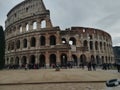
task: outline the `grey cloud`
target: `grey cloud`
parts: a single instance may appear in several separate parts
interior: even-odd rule
[[[51,18],[54,26],[59,26],[63,29],[68,28],[72,26],[81,26],[97,28],[102,29],[110,33],[113,38],[113,44],[120,43],[120,34],[119,36],[120,30],[120,16],[119,18],[120,12],[119,10],[120,6],[120,0],[114,0],[116,1],[110,0],[43,0],[47,8],[50,9],[51,13]],[[0,10],[3,10],[3,13],[0,14],[0,22],[1,20],[0,25],[2,22],[2,26],[3,25],[5,18],[6,15],[9,10],[14,6],[20,2],[22,1],[20,0],[7,0],[3,1],[1,0],[0,3]]]

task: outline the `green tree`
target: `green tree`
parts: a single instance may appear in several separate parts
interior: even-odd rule
[[[0,26],[0,69],[3,69],[5,64],[5,57],[4,59],[5,53],[5,38],[3,28],[4,27]]]

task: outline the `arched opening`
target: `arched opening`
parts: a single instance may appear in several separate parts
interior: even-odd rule
[[[37,22],[33,22],[33,30],[37,29]]]
[[[83,45],[85,48],[88,48],[88,44],[87,40],[84,40]]]
[[[52,65],[53,69],[56,65],[56,55],[55,54],[51,54],[50,57],[50,68]]]
[[[65,54],[61,54],[61,66],[66,67],[67,65],[67,55]]]
[[[101,64],[100,59],[100,58],[97,54],[96,58],[96,62],[98,66],[99,65]]]
[[[93,41],[90,41],[90,50],[93,50]]]
[[[23,48],[27,48],[27,39],[24,39],[23,42]]]
[[[14,63],[14,61],[13,56],[10,60],[10,65],[13,65]]]
[[[92,35],[89,35],[89,38],[90,40],[93,39]]]
[[[39,60],[39,66],[41,67],[45,67],[46,63],[45,60],[45,56],[44,55],[40,55]]]
[[[21,61],[22,65],[22,67],[25,67],[25,64],[27,64],[27,60],[26,56],[23,56]]]
[[[15,62],[14,68],[17,69],[18,69],[19,65],[19,57],[16,57]]]
[[[62,38],[62,43],[65,44],[67,43],[65,38]]]
[[[46,28],[46,21],[44,19],[41,23],[41,28]]]
[[[95,58],[92,54],[91,57],[91,63],[95,63]]]
[[[73,37],[71,37],[69,41],[69,44],[72,45],[76,45],[76,39]]]
[[[104,62],[104,56],[102,56],[102,65]]]
[[[74,66],[77,66],[78,65],[77,56],[76,55],[72,55],[72,59]]]
[[[22,26],[19,27],[20,33],[24,32],[23,31],[23,30]]]
[[[11,42],[11,50],[14,50],[14,42]]]
[[[29,24],[26,24],[26,31],[29,31]]]
[[[15,61],[15,65],[19,65],[19,57],[16,57]]]
[[[45,46],[46,42],[45,38],[46,37],[42,36],[40,38],[40,44],[41,46]]]
[[[35,37],[32,37],[31,40],[31,47],[35,47],[36,45],[36,41]]]
[[[98,50],[98,42],[96,40],[95,45],[95,49]]]
[[[32,55],[30,57],[30,62],[28,62],[32,65],[35,65],[35,57],[36,56]]]
[[[50,45],[56,45],[56,38],[53,34],[51,37],[50,35]]]
[[[102,42],[100,42],[100,48],[102,51]]]
[[[16,48],[19,49],[20,47],[20,40],[17,40],[16,44]]]
[[[80,64],[82,65],[86,65],[86,60],[87,62],[86,57],[83,53],[80,57]]]

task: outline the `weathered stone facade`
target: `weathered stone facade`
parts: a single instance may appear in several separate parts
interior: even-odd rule
[[[101,30],[95,29],[94,28],[76,27],[69,28],[65,30],[60,30],[60,28],[58,27],[53,27],[50,17],[50,11],[46,9],[42,0],[26,0],[17,5],[8,13],[6,23],[5,37],[6,41],[6,45],[5,62],[6,65],[23,65],[27,63],[30,64],[36,64],[42,67],[46,65],[51,66],[52,64],[56,64],[58,63],[62,65],[66,65],[69,61],[76,65],[76,66],[82,63],[93,62],[97,64],[107,63],[111,63],[114,62],[114,57],[112,47],[112,43],[111,36],[107,33]]]

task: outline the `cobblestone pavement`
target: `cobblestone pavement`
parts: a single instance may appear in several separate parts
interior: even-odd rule
[[[96,83],[98,84],[92,83],[83,84],[75,83],[77,84],[73,83],[75,84],[71,83],[67,84],[69,83],[65,84],[51,84],[37,85],[28,85],[24,86],[26,85],[16,86],[0,86],[0,90],[105,90],[105,88],[106,88],[104,83]]]
[[[94,71],[87,71],[87,69],[83,70],[79,69],[62,69],[58,72],[55,71],[55,69],[40,69],[38,70],[26,70],[28,71],[22,70],[6,70],[0,71],[0,83],[21,83],[38,82],[51,82],[68,81],[106,81],[115,78],[120,78],[120,73],[115,72],[117,71],[108,70],[110,71],[105,71],[98,69],[100,70]],[[0,86],[0,90],[109,90],[107,89],[106,88],[105,83],[64,83],[60,84],[48,84],[26,85],[18,85],[16,86],[14,85]],[[112,90],[111,88],[110,90]]]

